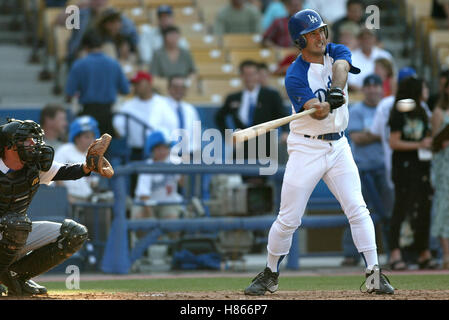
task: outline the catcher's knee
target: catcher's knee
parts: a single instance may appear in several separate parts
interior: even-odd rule
[[[10,213],[0,218],[0,273],[4,272],[12,262],[13,262],[25,245],[29,234],[32,229],[32,221],[26,216],[14,213]]]
[[[80,249],[84,243],[88,238],[88,232],[87,228],[83,225],[76,222],[70,219],[65,219],[62,224],[60,230],[60,235],[61,233],[60,239],[58,242],[58,247],[63,250],[66,255],[72,255]]]

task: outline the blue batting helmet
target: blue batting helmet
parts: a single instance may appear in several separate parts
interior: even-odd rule
[[[77,118],[70,124],[69,131],[69,141],[73,143],[74,143],[75,137],[80,134],[84,132],[90,131],[94,132],[95,136],[96,139],[100,137],[100,131],[99,133],[98,123],[93,117],[89,116],[85,115],[87,116],[82,116]]]
[[[324,27],[325,31],[326,39],[328,36],[328,29],[327,24],[325,24],[319,14],[315,11],[311,9],[305,9],[298,12],[291,17],[288,22],[288,26],[289,32],[293,42],[301,49],[304,49],[307,45],[304,35],[317,29]]]
[[[156,130],[157,131],[152,131],[147,137],[145,142],[144,151],[144,158],[148,157],[151,153],[154,147],[158,145],[164,144],[170,147],[172,146],[172,144],[167,137],[162,131]]]

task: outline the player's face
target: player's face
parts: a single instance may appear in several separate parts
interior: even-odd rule
[[[307,41],[307,45],[305,49],[306,50],[313,54],[324,54],[326,47],[327,42],[324,27],[322,27],[306,34],[305,35]]]

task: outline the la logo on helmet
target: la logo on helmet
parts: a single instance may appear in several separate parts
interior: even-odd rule
[[[318,20],[315,16],[311,15],[307,15],[309,18],[311,22],[311,23],[315,23],[319,21]]]

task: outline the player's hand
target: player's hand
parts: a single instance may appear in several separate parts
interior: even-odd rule
[[[317,120],[321,120],[325,119],[328,115],[330,111],[330,104],[327,102],[321,102],[323,103],[318,103],[311,105],[310,109],[312,107],[316,109],[316,112],[312,113],[310,116],[315,119]],[[304,108],[308,109],[307,107]]]

